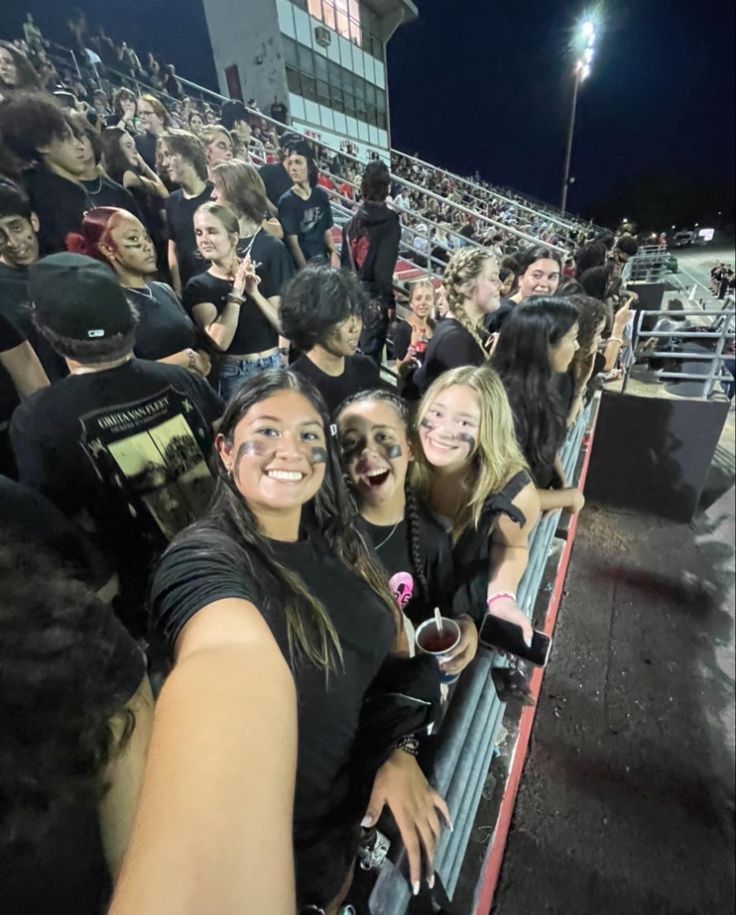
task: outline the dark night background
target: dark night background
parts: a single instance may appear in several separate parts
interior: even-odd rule
[[[626,216],[637,220],[642,228],[732,223],[734,200],[734,0],[694,3],[690,0],[610,0],[604,7],[592,75],[581,88],[571,175],[575,176],[568,203],[570,210],[608,225]],[[464,174],[477,170],[491,181],[558,204],[566,127],[569,114],[573,58],[567,47],[584,8],[582,2],[533,0],[499,3],[482,0],[419,0],[420,19],[398,30],[388,47],[392,145]],[[114,39],[126,41],[141,53],[150,49],[175,64],[180,75],[217,88],[201,0],[102,0],[75,4],[86,12],[91,28],[101,22]],[[64,42],[66,16],[74,4],[47,0],[3,0],[0,28],[3,37],[16,37],[25,12],[31,10],[44,34]]]

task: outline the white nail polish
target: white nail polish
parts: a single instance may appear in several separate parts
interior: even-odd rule
[[[430,890],[433,889],[435,882],[435,877],[433,873],[427,881],[427,884]]]
[[[413,883],[412,888],[413,895],[416,896],[419,894],[420,888],[420,883],[421,882],[417,881]]]

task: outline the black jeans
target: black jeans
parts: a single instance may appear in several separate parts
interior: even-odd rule
[[[369,323],[365,325],[362,331],[359,342],[359,350],[366,356],[370,358],[380,366],[383,352],[386,342],[389,323],[388,313],[383,310],[374,318]]]

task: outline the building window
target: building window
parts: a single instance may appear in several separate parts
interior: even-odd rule
[[[304,11],[344,38],[379,60],[383,60],[383,46],[379,37],[380,29],[378,19],[373,12],[360,5],[359,0],[291,0],[292,4]]]

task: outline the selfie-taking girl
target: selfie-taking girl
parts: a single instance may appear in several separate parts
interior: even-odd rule
[[[336,415],[344,466],[354,488],[364,526],[383,566],[390,576],[390,586],[399,607],[415,626],[432,616],[434,607],[439,607],[445,616],[455,616],[452,607],[453,590],[452,543],[447,531],[438,523],[417,499],[407,480],[407,472],[414,457],[414,448],[410,440],[411,419],[405,401],[391,392],[376,390],[359,393],[344,401]],[[477,648],[477,629],[468,615],[457,618],[463,636],[448,661],[441,665],[447,674],[458,674],[474,658]]]
[[[526,615],[517,607],[516,592],[527,564],[529,536],[539,517],[539,499],[514,433],[513,418],[506,393],[498,376],[488,366],[479,368],[469,366],[449,371],[436,380],[422,399],[417,416],[419,446],[410,477],[419,494],[452,532],[456,587],[455,609],[472,615],[479,625],[487,611],[520,626],[529,642],[533,633]]]
[[[360,739],[364,698],[391,651],[403,644],[399,615],[384,574],[357,530],[323,401],[313,387],[288,370],[271,370],[252,379],[229,401],[216,442],[219,477],[209,516],[185,531],[165,553],[153,583],[153,621],[175,666],[161,696],[186,684],[210,697],[223,732],[213,736],[212,756],[187,758],[143,805],[151,823],[166,809],[171,848],[181,848],[181,830],[200,841],[201,822],[208,822],[207,842],[190,878],[208,880],[207,909],[222,912],[247,889],[249,911],[288,911],[292,884],[287,842],[291,835],[293,767],[296,758],[293,834],[298,908],[320,907],[330,914],[337,912],[350,883],[357,850],[360,824],[374,824],[385,803],[391,809],[409,854],[411,880],[417,891],[423,872],[431,882],[431,859],[447,807],[429,786],[412,754],[389,746],[365,784],[354,775],[365,758],[353,759],[353,748]],[[218,881],[207,870],[234,842],[251,853],[242,858],[243,881]],[[200,701],[187,725],[187,711],[174,698],[170,714],[178,714],[187,735],[197,734],[207,705]],[[176,862],[163,853],[157,858],[171,864],[173,878]],[[293,723],[294,691],[296,695],[298,727]],[[252,779],[260,779],[255,800]],[[420,844],[426,851],[423,869]]]

